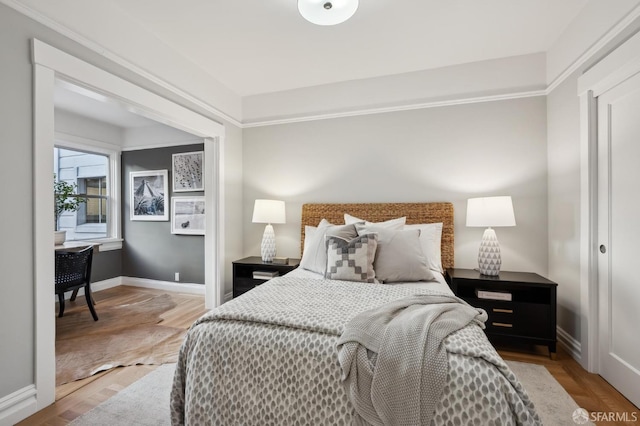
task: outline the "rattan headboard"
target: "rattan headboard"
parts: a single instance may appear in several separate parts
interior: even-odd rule
[[[406,216],[408,224],[435,223],[442,222],[443,226],[441,246],[441,252],[443,268],[454,268],[454,220],[453,203],[437,202],[435,203],[391,203],[331,204],[303,204],[302,209],[301,236],[301,247],[304,247],[305,226],[317,226],[321,220],[325,219],[334,224],[344,224],[344,213],[372,222],[379,222],[389,220],[394,218]]]

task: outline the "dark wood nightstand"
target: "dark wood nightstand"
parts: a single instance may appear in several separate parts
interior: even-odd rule
[[[289,259],[288,264],[264,263],[261,257],[257,256],[252,256],[232,262],[233,266],[233,297],[236,297],[248,291],[270,279],[269,277],[259,278],[254,278],[254,272],[258,273],[262,272],[266,274],[275,273],[279,276],[283,275],[293,270],[299,266],[300,259]]]
[[[502,339],[547,345],[552,359],[556,356],[556,304],[557,284],[535,273],[510,272],[504,271],[498,276],[485,276],[475,270],[463,269],[448,269],[447,279],[454,294],[466,301],[472,306],[482,308],[487,311],[488,317],[485,331],[490,340],[494,341]]]

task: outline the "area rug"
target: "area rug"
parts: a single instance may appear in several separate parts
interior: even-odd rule
[[[167,293],[138,302],[110,307],[97,305],[99,320],[94,322],[87,310],[76,310],[68,312],[61,318],[56,318],[56,385],[88,377],[98,372],[120,366],[139,364],[162,364],[176,361],[178,350],[185,332],[183,329],[158,325],[162,321],[161,314],[177,306]]]
[[[175,364],[169,364],[161,366],[93,409],[73,421],[70,425],[79,426],[89,426],[102,425],[115,426],[142,425],[157,426],[170,424],[169,399]],[[526,363],[507,361],[510,367],[518,377],[532,399],[545,426],[564,426],[573,424],[572,414],[579,407],[570,396],[552,376],[544,366]]]
[[[518,378],[526,390],[530,398],[534,404],[544,426],[563,426],[575,424],[572,417],[574,413],[579,407],[577,404],[544,366],[534,364],[512,361],[506,361],[510,368]],[[585,421],[579,424],[593,425],[593,423]]]

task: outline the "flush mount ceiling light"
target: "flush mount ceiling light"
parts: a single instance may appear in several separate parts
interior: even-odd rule
[[[344,22],[354,15],[359,5],[359,0],[298,0],[298,8],[301,15],[307,20],[312,23],[325,26],[334,25]]]

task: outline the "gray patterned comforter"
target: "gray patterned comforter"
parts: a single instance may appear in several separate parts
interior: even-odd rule
[[[356,425],[357,417],[340,380],[341,372],[337,356],[336,343],[346,323],[359,313],[412,294],[430,294],[429,290],[387,285],[278,277],[204,315],[190,329],[180,350],[171,396],[171,420],[174,425]],[[487,340],[482,330],[476,325],[469,325],[445,338],[449,369],[445,387],[431,424],[536,425],[541,423],[528,397],[515,377]]]

